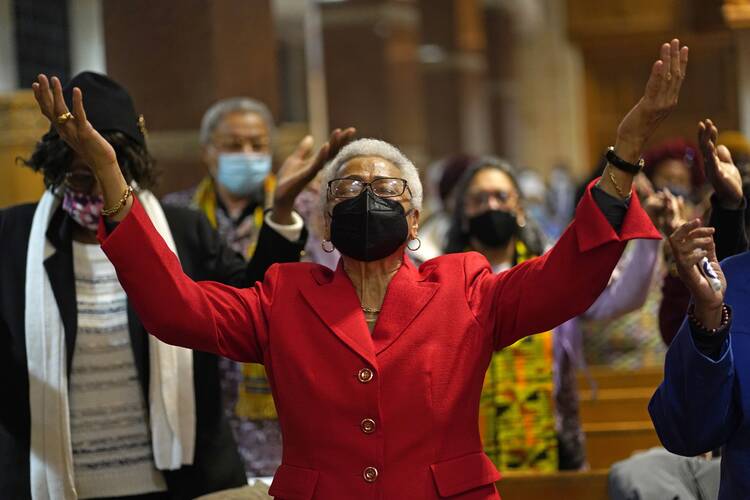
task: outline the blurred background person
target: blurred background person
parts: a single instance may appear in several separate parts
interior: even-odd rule
[[[226,244],[249,259],[254,253],[265,210],[271,207],[276,180],[273,170],[273,141],[275,133],[273,117],[265,104],[247,97],[234,97],[218,101],[206,111],[201,122],[200,137],[202,148],[202,159],[208,173],[197,186],[187,190],[166,195],[162,201],[166,204],[194,208],[204,213]],[[281,435],[268,381],[263,366],[256,364],[242,364],[222,357],[219,362],[222,385],[222,396],[225,412],[230,421],[248,476],[271,476],[281,463]],[[312,151],[313,143],[312,137],[306,135],[285,162],[288,168],[297,168]],[[304,195],[297,205],[304,207]]]

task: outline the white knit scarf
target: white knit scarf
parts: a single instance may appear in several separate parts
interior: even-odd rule
[[[30,468],[32,500],[76,500],[76,495],[70,429],[65,336],[61,317],[43,262],[56,251],[46,237],[49,222],[59,204],[58,198],[47,190],[42,197],[34,214],[27,255],[25,298],[25,329],[31,423]],[[149,334],[150,381],[149,392],[149,412],[153,452],[156,467],[161,470],[174,470],[193,462],[196,425],[192,351],[165,344]],[[170,249],[177,254],[175,244],[164,213],[157,199],[149,191],[140,191],[138,195],[140,201],[155,227]]]

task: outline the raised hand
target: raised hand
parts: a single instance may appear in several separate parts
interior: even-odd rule
[[[708,227],[702,227],[699,219],[695,219],[681,226],[673,232],[669,239],[679,276],[692,294],[695,305],[695,313],[698,319],[709,328],[717,327],[721,321],[721,315],[726,287],[726,280],[717,260],[713,238],[714,228]],[[721,281],[722,285],[720,290],[714,290],[702,273],[698,266],[704,257],[708,258],[709,263]]]
[[[615,152],[618,157],[630,163],[638,162],[643,146],[659,125],[677,104],[680,89],[686,73],[688,57],[688,47],[680,47],[679,39],[675,39],[670,43],[664,43],[661,48],[660,59],[653,64],[643,97],[638,102],[627,114],[618,126],[615,146]],[[633,180],[633,174],[608,165],[598,185],[612,196],[624,198],[630,194]]]
[[[331,159],[354,137],[356,130],[352,127],[343,130],[335,128],[328,141],[321,147],[316,156],[312,159],[313,139],[309,135],[302,139],[296,149],[284,162],[277,176],[277,182],[274,197],[272,216],[273,221],[282,224],[292,224],[291,213],[296,197],[324,166]]]
[[[87,120],[81,90],[77,87],[73,89],[72,95],[73,113],[69,110],[63,98],[61,82],[57,77],[51,77],[51,83],[45,75],[39,74],[37,81],[32,86],[35,98],[41,111],[49,120],[60,136],[83,160],[86,164],[96,172],[117,164],[116,154],[113,148],[93,127]]]
[[[644,144],[663,120],[667,117],[677,104],[680,90],[685,77],[688,61],[688,47],[684,45],[681,49],[679,39],[675,39],[668,43],[664,43],[661,48],[660,58],[653,64],[643,97],[639,101],[624,118],[618,127],[618,140],[621,144],[617,154],[629,161],[636,161]],[[631,152],[621,150],[626,149],[635,151],[635,157],[629,159],[622,156]]]
[[[125,203],[119,211],[110,218],[118,222],[128,214],[134,197],[125,195],[128,187],[117,162],[117,157],[113,147],[94,128],[86,117],[81,89],[73,88],[72,96],[73,112],[70,112],[63,98],[61,83],[57,77],[52,77],[51,84],[45,75],[39,75],[37,81],[32,86],[33,91],[41,112],[48,118],[60,136],[70,147],[94,172],[101,186],[105,207],[115,207],[125,198]]]
[[[721,205],[728,209],[740,209],[743,199],[742,180],[740,172],[734,164],[729,151],[724,145],[717,145],[718,130],[711,120],[707,119],[698,123],[698,139],[700,148],[703,155],[707,176],[715,191]]]

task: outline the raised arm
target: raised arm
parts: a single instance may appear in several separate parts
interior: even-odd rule
[[[490,275],[468,259],[466,272],[470,305],[479,319],[493,332],[495,348],[500,348],[524,336],[548,330],[587,310],[605,288],[628,240],[638,238],[660,239],[659,234],[641,207],[637,197],[631,195],[634,172],[608,164],[602,177],[595,184],[609,197],[592,194],[591,185],[578,206],[575,219],[554,247],[542,257],[530,260],[498,275]],[[660,59],[653,64],[643,97],[629,112],[618,126],[614,152],[623,162],[637,164],[644,144],[676,105],[687,65],[688,50],[676,39],[661,46]]]
[[[272,302],[278,268],[272,268],[264,282],[251,289],[240,290],[212,282],[195,282],[184,274],[177,258],[167,246],[132,193],[121,171],[113,147],[87,122],[81,90],[74,87],[72,94],[72,114],[64,100],[59,79],[53,77],[51,81],[41,74],[33,85],[34,94],[41,111],[51,122],[61,137],[93,171],[103,191],[105,210],[111,212],[110,219],[120,224],[108,235],[104,224],[100,224],[99,237],[103,248],[116,270],[121,283],[147,331],[168,343],[216,353],[241,361],[262,362],[263,347],[267,341],[266,311]],[[291,193],[292,201],[297,184],[305,182],[353,135],[353,130],[341,131],[337,129],[312,162],[305,162],[280,184],[282,202]],[[279,224],[289,224],[284,206],[279,206]]]

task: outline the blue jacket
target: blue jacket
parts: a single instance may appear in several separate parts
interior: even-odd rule
[[[722,261],[722,266],[728,285],[725,301],[732,308],[733,316],[729,334],[716,361],[707,357],[696,348],[688,321],[684,322],[667,353],[664,380],[650,401],[649,411],[660,440],[669,451],[684,456],[695,456],[723,446],[719,500],[750,498],[750,251]]]

